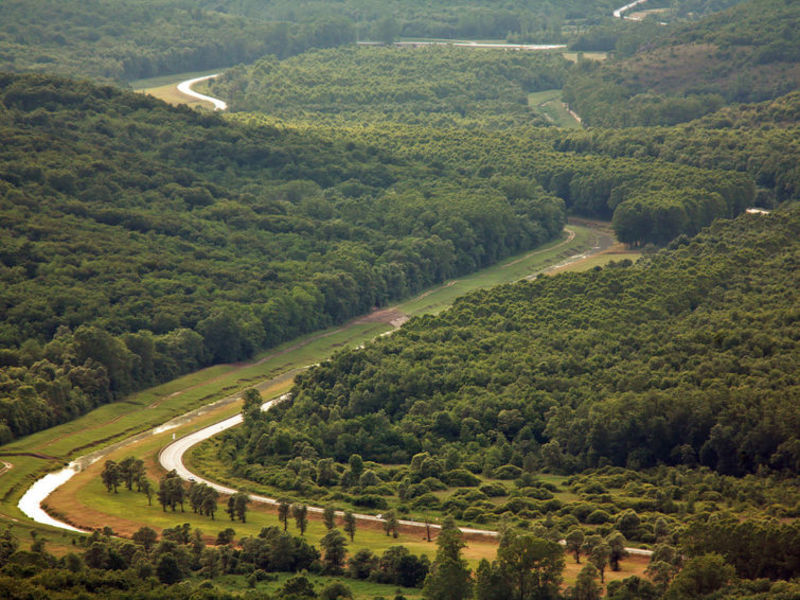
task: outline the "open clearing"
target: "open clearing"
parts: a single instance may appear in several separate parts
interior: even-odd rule
[[[550,122],[560,127],[569,128],[581,128],[581,124],[569,111],[561,99],[562,93],[561,89],[553,89],[539,92],[535,92],[528,95],[528,104],[531,109],[537,113],[542,115]]]

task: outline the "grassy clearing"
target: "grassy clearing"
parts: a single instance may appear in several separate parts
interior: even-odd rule
[[[561,90],[557,89],[553,89],[529,94],[528,99],[528,104],[531,109],[540,114],[559,127],[581,129],[581,124],[568,112],[561,99]]]
[[[578,62],[579,54],[583,59],[588,60],[603,61],[607,59],[609,53],[603,52],[590,52],[562,52],[564,58],[572,62]]]

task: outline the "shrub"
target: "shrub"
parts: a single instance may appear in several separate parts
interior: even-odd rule
[[[443,477],[446,482],[451,486],[468,487],[478,486],[481,480],[469,471],[463,468],[461,469],[454,469],[445,473]]]
[[[608,523],[611,519],[609,513],[601,509],[597,509],[588,515],[585,522],[588,524],[597,525]]]
[[[513,465],[507,464],[496,468],[493,472],[493,474],[496,479],[507,480],[512,480],[518,478],[522,473],[522,469]]]
[[[508,491],[502,483],[496,482],[491,482],[480,486],[479,491],[489,497],[500,497],[508,495]]]

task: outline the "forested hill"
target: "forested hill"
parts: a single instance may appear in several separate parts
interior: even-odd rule
[[[474,293],[462,298],[443,314],[413,319],[397,333],[359,350],[345,351],[299,377],[291,401],[266,417],[276,423],[253,426],[247,446],[251,461],[267,462],[280,458],[270,453],[311,447],[318,456],[345,460],[352,452],[379,462],[404,463],[423,450],[452,464],[468,460],[475,468],[491,471],[506,463],[564,473],[606,464],[639,468],[659,464],[704,464],[724,474],[741,474],[762,469],[798,471],[800,464],[800,423],[797,405],[800,400],[800,285],[800,208],[796,205],[771,215],[746,215],[732,221],[721,220],[693,239],[679,238],[667,249],[632,266],[619,264],[580,274],[566,274]],[[284,450],[257,442],[269,425]]]
[[[146,96],[45,76],[0,74],[0,203],[0,441],[66,420],[98,404],[211,363],[244,359],[257,350],[330,325],[448,278],[535,246],[561,233],[565,216],[563,202],[532,182],[507,180],[507,190],[485,178],[441,168],[357,140],[228,123],[218,116],[172,107]]]
[[[800,88],[800,3],[790,0],[749,0],[693,24],[677,26],[674,30],[646,24],[629,24],[635,28],[643,27],[643,36],[632,30],[629,45],[634,54],[600,65],[587,61],[572,75],[564,89],[564,97],[590,126],[668,125],[688,121],[713,111],[727,103],[764,101]]]
[[[225,67],[243,62],[250,62],[267,54],[283,57],[302,52],[313,47],[322,48],[354,41],[356,33],[352,22],[342,18],[322,17],[310,23],[298,24],[280,23],[218,12],[212,7],[202,8],[193,0],[4,0],[0,4],[0,71],[34,71],[119,82],[159,75]]]
[[[566,78],[569,62],[559,54],[470,49],[448,47],[404,48],[347,47],[307,53],[281,61],[273,57],[266,57],[249,66],[239,66],[229,70],[211,84],[212,93],[226,99],[234,111],[260,111],[291,121],[301,119],[337,123],[389,122],[508,127],[512,125],[548,125],[528,109],[528,93],[561,87]]]

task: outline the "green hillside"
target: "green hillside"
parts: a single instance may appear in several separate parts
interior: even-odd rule
[[[248,66],[240,66],[227,71],[210,85],[212,93],[228,100],[233,111],[260,111],[288,121],[299,120],[345,124],[382,122],[425,123],[441,126],[463,125],[507,127],[511,125],[543,125],[547,123],[528,109],[529,92],[562,87],[569,63],[559,55],[445,47],[406,48],[350,47],[307,53],[282,61],[269,57]]]
[[[627,39],[617,43],[618,49],[624,46],[621,56],[602,65],[586,62],[571,76],[564,89],[564,97],[589,126],[668,125],[688,121],[714,111],[726,103],[763,101],[787,94],[800,86],[800,4],[783,0],[749,0],[695,23],[666,28],[651,24],[633,24]]]
[[[177,109],[142,95],[49,77],[1,75],[0,80],[0,191],[3,225],[0,235],[2,390],[0,440],[67,420],[92,406],[210,363],[237,361],[300,334],[328,326],[438,282],[533,247],[560,234],[564,221],[563,202],[533,184],[508,193],[484,179],[438,170],[376,146],[318,135],[227,123],[218,116]]]
[[[437,317],[415,318],[394,336],[339,355],[299,377],[292,403],[281,407],[252,429],[251,444],[272,421],[287,439],[284,449],[310,445],[319,456],[342,460],[354,452],[378,462],[406,463],[417,452],[426,451],[442,459],[454,451],[460,462],[474,461],[482,471],[501,468],[495,448],[508,444],[507,462],[518,467],[536,466],[562,473],[607,464],[638,468],[660,464],[703,464],[725,474],[742,474],[763,469],[798,471],[798,393],[798,311],[797,262],[800,249],[800,209],[796,207],[769,216],[751,215],[717,223],[694,239],[680,238],[670,248],[632,266],[621,264],[587,273],[563,275],[471,294]],[[250,445],[247,452],[251,461],[271,461],[283,452]]]

